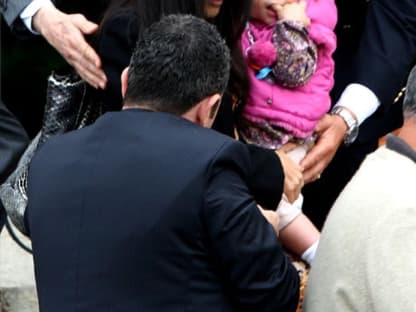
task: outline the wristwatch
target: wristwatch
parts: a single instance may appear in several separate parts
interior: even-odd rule
[[[359,127],[357,119],[353,115],[349,110],[341,106],[336,106],[331,110],[331,114],[340,116],[343,119],[347,126],[347,131],[344,137],[344,145],[348,145],[354,142],[358,135]]]

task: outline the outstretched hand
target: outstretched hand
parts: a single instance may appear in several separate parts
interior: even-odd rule
[[[307,183],[317,180],[334,156],[338,148],[341,144],[347,130],[347,127],[344,121],[340,116],[327,114],[319,122],[316,128],[316,132],[318,136],[317,142],[307,154],[300,164],[303,169],[303,176],[306,184]]]
[[[71,66],[73,66],[80,76],[91,85],[96,88],[105,88],[107,81],[106,77],[101,67],[101,61],[99,57],[92,47],[85,41],[84,35],[88,35],[94,33],[99,26],[89,21],[82,14],[66,14],[58,10],[52,4],[43,6],[33,17],[33,26],[36,31],[40,32],[45,39],[60,53]]]

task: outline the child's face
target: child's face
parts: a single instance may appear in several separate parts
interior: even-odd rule
[[[253,0],[251,12],[251,17],[260,21],[266,24],[272,24],[276,22],[278,18],[277,12],[277,8],[291,2],[295,2],[298,0]]]

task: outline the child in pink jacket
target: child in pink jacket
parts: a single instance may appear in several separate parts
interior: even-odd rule
[[[336,25],[337,13],[334,0],[253,0],[252,17],[241,39],[241,45],[247,61],[251,87],[248,99],[242,110],[238,125],[238,131],[243,140],[249,143],[276,150],[290,142],[298,145],[292,153],[295,161],[300,162],[314,141],[314,130],[318,122],[329,110],[331,101],[329,93],[333,85],[334,65],[332,55],[336,46],[336,38],[333,31]],[[280,218],[280,229],[279,236],[284,246],[301,257],[310,264],[313,259],[319,240],[319,232],[301,211],[302,199],[302,195],[291,205],[284,196],[277,210]]]

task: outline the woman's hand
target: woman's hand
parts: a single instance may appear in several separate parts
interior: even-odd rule
[[[284,178],[284,193],[290,203],[293,203],[298,197],[304,184],[303,174],[302,167],[293,161],[286,153],[293,149],[297,145],[293,144],[287,144],[276,152],[280,159],[283,169],[285,177]]]

